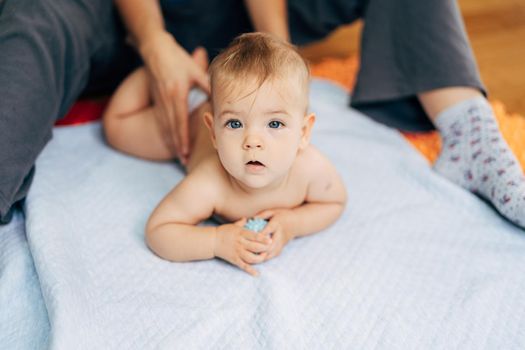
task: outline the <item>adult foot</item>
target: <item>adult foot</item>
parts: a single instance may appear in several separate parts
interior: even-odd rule
[[[484,97],[475,97],[461,102],[441,112],[435,120],[435,124],[442,136],[443,144],[441,153],[434,166],[435,170],[454,182],[488,200],[503,216],[525,229],[525,177],[522,169],[517,159],[502,136],[490,105]]]

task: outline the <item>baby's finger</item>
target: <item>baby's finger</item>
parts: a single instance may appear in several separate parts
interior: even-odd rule
[[[264,210],[261,212],[255,215],[256,218],[266,219],[266,220],[270,218],[274,215],[274,211],[270,209],[266,210]]]
[[[266,256],[264,261],[267,261],[272,259],[278,255],[277,249],[278,248],[274,247],[266,253]]]
[[[256,233],[252,231],[244,230],[242,232],[242,237],[250,241],[257,242],[264,244],[270,244],[272,240],[266,235],[264,235],[260,233]]]
[[[235,263],[237,266],[246,272],[255,277],[258,276],[258,272],[250,265],[244,261],[240,258],[239,257]]]
[[[268,251],[271,245],[269,244],[265,244],[248,240],[244,239],[243,238],[242,242],[245,248],[249,251],[255,253],[259,253]]]
[[[260,233],[262,235],[269,237],[277,231],[277,224],[274,222],[276,221],[269,221],[268,223]]]
[[[255,254],[249,251],[245,250],[240,254],[242,259],[245,263],[252,264],[256,264],[260,263],[264,261],[266,257],[266,254]]]
[[[234,226],[235,225],[239,227],[244,227],[245,223],[246,225],[247,219],[243,217],[244,218],[239,219],[238,221],[234,222]]]

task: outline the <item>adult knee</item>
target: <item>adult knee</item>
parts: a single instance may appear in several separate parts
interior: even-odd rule
[[[66,112],[70,105],[86,85],[90,69],[90,58],[97,49],[102,35],[97,35],[97,30],[101,30],[101,23],[112,20],[112,8],[111,1],[87,0],[78,1],[64,0],[6,0],[0,15],[0,50],[5,53],[0,60],[0,77],[17,75],[14,79],[5,80],[13,83],[12,90],[19,89],[19,94],[26,89],[28,83],[44,86],[44,93],[50,98],[60,102],[53,112],[55,119]],[[22,82],[23,86],[16,86],[18,81],[23,75],[28,79]]]

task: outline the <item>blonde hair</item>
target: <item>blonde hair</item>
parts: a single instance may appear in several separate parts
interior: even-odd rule
[[[209,68],[212,92],[216,89],[229,90],[239,82],[255,79],[257,90],[266,80],[277,78],[297,78],[307,97],[310,74],[308,65],[294,46],[288,43],[268,34],[258,32],[243,34],[235,38],[228,47],[213,60]]]

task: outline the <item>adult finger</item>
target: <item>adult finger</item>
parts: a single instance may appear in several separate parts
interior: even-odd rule
[[[208,74],[206,72],[202,72],[198,74],[197,74],[195,78],[195,82],[203,91],[209,95],[211,94],[211,90],[210,81]]]
[[[162,92],[160,88],[155,83],[151,83],[151,89],[152,95],[154,102],[154,116],[156,120],[160,133],[164,142],[166,146],[170,151],[173,156],[177,156],[177,146],[174,141],[172,136],[174,133],[174,127],[170,121],[173,117],[173,109],[168,96],[167,92]]]
[[[184,157],[188,156],[189,152],[189,141],[188,110],[187,99],[188,91],[179,91],[174,100],[174,107],[175,117],[174,119],[178,133],[175,135],[179,146],[179,153]]]
[[[167,110],[163,107],[161,103],[155,105],[154,110],[154,114],[163,141],[173,157],[178,157],[177,145],[172,137],[173,133],[173,127],[174,127],[170,121]]]
[[[170,142],[165,138],[166,134],[165,131],[168,126],[165,116],[166,112],[163,100],[162,100],[160,92],[156,85],[152,82],[150,85],[150,89],[153,101],[153,110],[156,123],[158,127],[160,133],[166,145]]]
[[[165,137],[168,141],[170,145],[170,149],[180,160],[182,155],[180,141],[177,135],[178,129],[179,127],[176,118],[176,110],[174,104],[174,100],[173,93],[168,91],[162,97],[162,106],[165,112],[162,116],[166,123],[167,127],[164,131]]]

